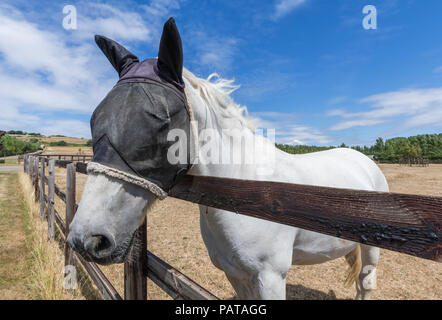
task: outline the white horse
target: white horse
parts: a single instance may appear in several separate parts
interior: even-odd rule
[[[189,174],[253,180],[264,180],[321,186],[387,192],[388,186],[385,177],[375,163],[359,152],[344,148],[302,155],[291,155],[277,149],[271,141],[262,136],[256,137],[253,128],[253,121],[244,113],[245,109],[234,103],[229,94],[236,88],[231,81],[198,78],[189,71],[184,69],[183,75],[187,100],[198,128],[193,127],[200,138],[196,141],[198,162],[190,169]],[[376,267],[379,256],[378,248],[341,239],[318,233],[200,205],[200,224],[202,236],[213,264],[224,272],[240,299],[286,299],[286,275],[292,265],[309,265],[321,263],[345,256],[350,265],[348,280],[356,283],[356,299],[369,299],[371,291],[376,287]],[[91,173],[88,177],[78,210],[70,227],[69,242],[73,248],[89,259],[102,263],[122,262],[129,251],[132,236],[156,199],[154,195],[134,184],[99,173]],[[207,152],[207,129],[211,129],[211,144],[221,148],[226,147],[226,141],[223,137],[223,130],[234,129],[243,137],[261,139],[262,145],[251,156],[259,155],[259,165],[242,162],[231,164],[216,164],[213,160],[213,152]],[[238,138],[227,147],[243,155],[242,159],[249,157]],[[271,168],[263,173],[262,167]]]

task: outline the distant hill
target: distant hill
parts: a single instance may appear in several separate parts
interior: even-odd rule
[[[0,137],[0,144],[4,148],[0,152],[0,156],[4,156],[17,155],[37,151],[43,144],[45,147],[45,153],[50,154],[92,154],[92,143],[91,139],[67,137],[62,135],[52,136],[45,136],[38,133],[28,133],[17,130],[12,130],[7,132],[3,137]]]
[[[45,136],[38,134],[9,134],[12,136],[20,140],[25,141],[37,141],[43,144],[47,145],[54,144],[58,143],[62,141],[66,142],[66,146],[87,146],[89,139],[68,137],[59,135],[55,136]]]
[[[18,155],[37,151],[40,145],[38,142],[23,141],[16,138],[8,134],[4,134],[0,139],[0,156],[7,156]]]

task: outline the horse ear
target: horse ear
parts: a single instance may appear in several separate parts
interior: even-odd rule
[[[121,45],[114,41],[103,36],[95,35],[95,41],[98,46],[102,51],[119,74],[126,68],[131,64],[139,61],[137,57]]]
[[[174,20],[171,16],[164,26],[159,48],[158,59],[157,65],[161,75],[168,81],[183,84],[182,74],[183,66],[183,54],[182,43],[180,35]]]

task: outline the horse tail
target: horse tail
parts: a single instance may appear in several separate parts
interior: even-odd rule
[[[361,249],[359,244],[358,244],[355,249],[354,249],[344,257],[349,265],[346,276],[345,283],[344,283],[346,287],[348,287],[352,285],[357,279],[361,270],[362,266],[361,253]]]

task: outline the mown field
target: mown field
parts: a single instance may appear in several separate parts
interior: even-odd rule
[[[40,140],[43,144],[48,144],[52,142],[56,142],[63,141],[67,142],[69,144],[81,144],[83,145],[87,143],[88,139],[82,138],[67,137],[59,136],[46,136],[24,135],[20,135],[12,134],[11,136],[24,141],[29,141],[32,139],[36,139]]]
[[[230,299],[235,297],[235,293],[223,272],[217,269],[212,265],[201,237],[199,226],[199,213],[197,205],[172,198],[167,199],[157,203],[148,216],[148,249],[199,283],[204,287],[222,299]],[[421,259],[381,249],[381,257],[377,272],[378,276],[377,289],[372,295],[373,299],[442,299],[442,264]],[[355,289],[344,287],[345,271],[347,267],[343,257],[327,263],[311,266],[293,266],[287,276],[287,299],[354,299]],[[387,178],[392,192],[442,196],[442,165],[431,165],[427,168],[402,166],[390,164],[379,165]],[[102,268],[119,292],[123,293],[123,265],[115,265]],[[170,298],[149,280],[149,299],[168,299]],[[65,178],[65,169],[56,169],[56,183],[64,188]],[[86,176],[79,174],[77,178],[77,197],[79,202]],[[64,213],[64,204],[58,199],[55,206],[60,213]]]
[[[86,142],[90,139],[69,137],[57,136],[46,136],[24,135],[15,135],[10,135],[19,140],[27,141],[28,142],[32,139],[38,139],[39,143],[45,145],[44,154],[54,155],[57,154],[92,154],[92,147],[86,146]],[[50,143],[58,142],[65,141],[69,146],[51,146]]]
[[[79,154],[93,155],[92,147],[80,146],[82,147],[72,147],[52,146],[46,146],[44,152],[44,154],[51,155],[64,154],[62,155]]]

